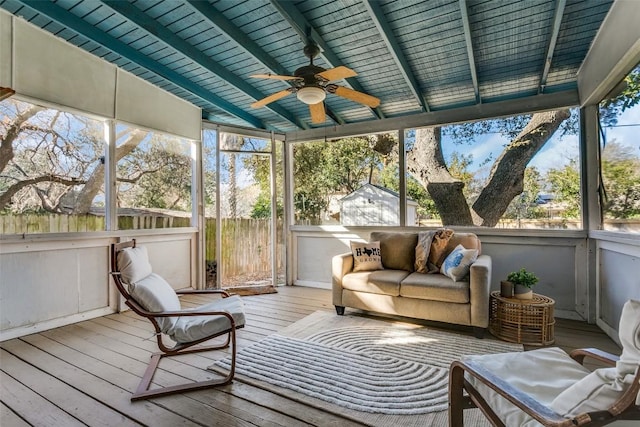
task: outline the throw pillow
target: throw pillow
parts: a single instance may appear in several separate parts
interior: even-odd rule
[[[418,243],[415,249],[415,271],[419,273],[428,273],[428,259],[430,251],[431,244],[435,233],[435,231],[429,231],[425,232],[418,232]]]
[[[383,269],[381,257],[380,242],[377,241],[368,243],[364,242],[357,242],[351,241],[350,243],[354,261],[354,265],[353,272],[362,271],[370,271]]]
[[[451,229],[440,229],[435,232],[431,244],[427,262],[427,267],[429,273],[438,273],[447,255],[447,250],[446,252],[447,244],[455,232]]]
[[[446,258],[443,263],[441,269],[441,273],[451,278],[455,283],[466,277],[469,273],[471,264],[476,261],[479,252],[475,249],[465,249],[462,245],[458,245]]]

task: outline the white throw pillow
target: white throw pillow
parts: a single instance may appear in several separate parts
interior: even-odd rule
[[[462,245],[458,245],[446,258],[441,267],[440,273],[449,277],[455,282],[459,281],[466,277],[469,273],[470,267],[476,260],[478,255],[478,249],[465,249]]]
[[[366,243],[367,242],[361,242],[351,241],[350,243],[354,261],[354,265],[353,272],[362,271],[382,270],[383,269],[380,246],[380,242],[378,241]]]
[[[564,416],[574,417],[585,412],[605,410],[612,406],[633,381],[635,373],[640,363],[640,301],[631,300],[624,304],[619,324],[619,337],[623,347],[622,355],[614,368],[604,368],[596,370],[566,389],[553,400],[551,407],[554,411]]]
[[[118,252],[117,259],[117,264],[121,274],[122,282],[129,284],[138,281],[148,276],[152,273],[152,268],[148,258],[147,248],[143,246],[138,246],[134,248],[126,248]]]

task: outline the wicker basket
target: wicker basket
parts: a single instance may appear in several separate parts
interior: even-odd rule
[[[555,342],[554,329],[555,322],[554,313],[555,300],[535,293],[532,300],[521,300],[502,297],[498,291],[491,293],[490,304],[490,315],[489,330],[495,336],[506,341],[524,344],[542,346],[550,345]]]

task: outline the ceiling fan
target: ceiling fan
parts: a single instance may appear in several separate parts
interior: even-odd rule
[[[323,102],[328,92],[374,108],[378,107],[380,103],[379,99],[370,95],[351,89],[331,83],[331,81],[356,76],[356,72],[344,66],[339,66],[328,70],[313,64],[313,59],[321,52],[316,44],[308,44],[304,49],[304,53],[310,60],[310,64],[299,68],[295,71],[293,76],[266,74],[253,75],[250,77],[292,81],[292,87],[273,94],[251,104],[252,108],[259,108],[295,92],[298,99],[309,105],[312,123],[323,123],[326,118],[325,110]]]

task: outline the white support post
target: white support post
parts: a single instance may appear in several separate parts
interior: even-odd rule
[[[215,191],[216,197],[216,205],[215,209],[216,215],[216,234],[215,239],[217,270],[215,288],[220,289],[221,287],[221,263],[217,261],[221,260],[222,234],[221,201],[221,191],[220,187],[221,179],[221,175],[220,171],[221,167],[220,150],[221,134],[219,125],[216,129],[216,145],[215,149],[216,157],[216,187]]]
[[[582,221],[583,227],[589,234],[593,231],[602,229],[602,213],[599,193],[601,184],[600,177],[600,146],[598,115],[598,105],[590,105],[580,109],[580,141],[581,165],[580,169],[581,177],[581,185]],[[590,323],[595,323],[597,316],[597,301],[598,273],[597,264],[598,260],[597,247],[597,241],[587,237],[587,243],[585,264],[587,268],[583,280],[577,277],[576,302],[576,311],[587,318]],[[581,281],[585,286],[580,286]]]
[[[277,150],[275,137],[272,131],[271,136],[270,173],[270,185],[271,207],[271,243],[272,279],[272,285],[277,286],[277,207],[277,200],[276,157]]]
[[[406,215],[407,217],[407,206],[406,183],[406,175],[405,171],[406,159],[405,136],[405,129],[398,129],[398,141],[399,145],[398,149],[399,157],[399,196],[400,194],[399,204],[400,226],[403,227],[407,226]]]
[[[116,180],[116,143],[115,120],[107,120],[104,124],[105,154],[103,158],[103,162],[105,173],[105,224],[107,232],[117,230],[118,218],[117,219],[116,196],[117,185]]]
[[[196,289],[202,289],[206,288],[206,272],[205,228],[204,205],[204,192],[203,141],[203,135],[200,140],[191,142],[192,166],[192,189],[191,193],[192,201],[192,211],[191,226],[198,228],[196,243],[195,259],[196,281]]]

